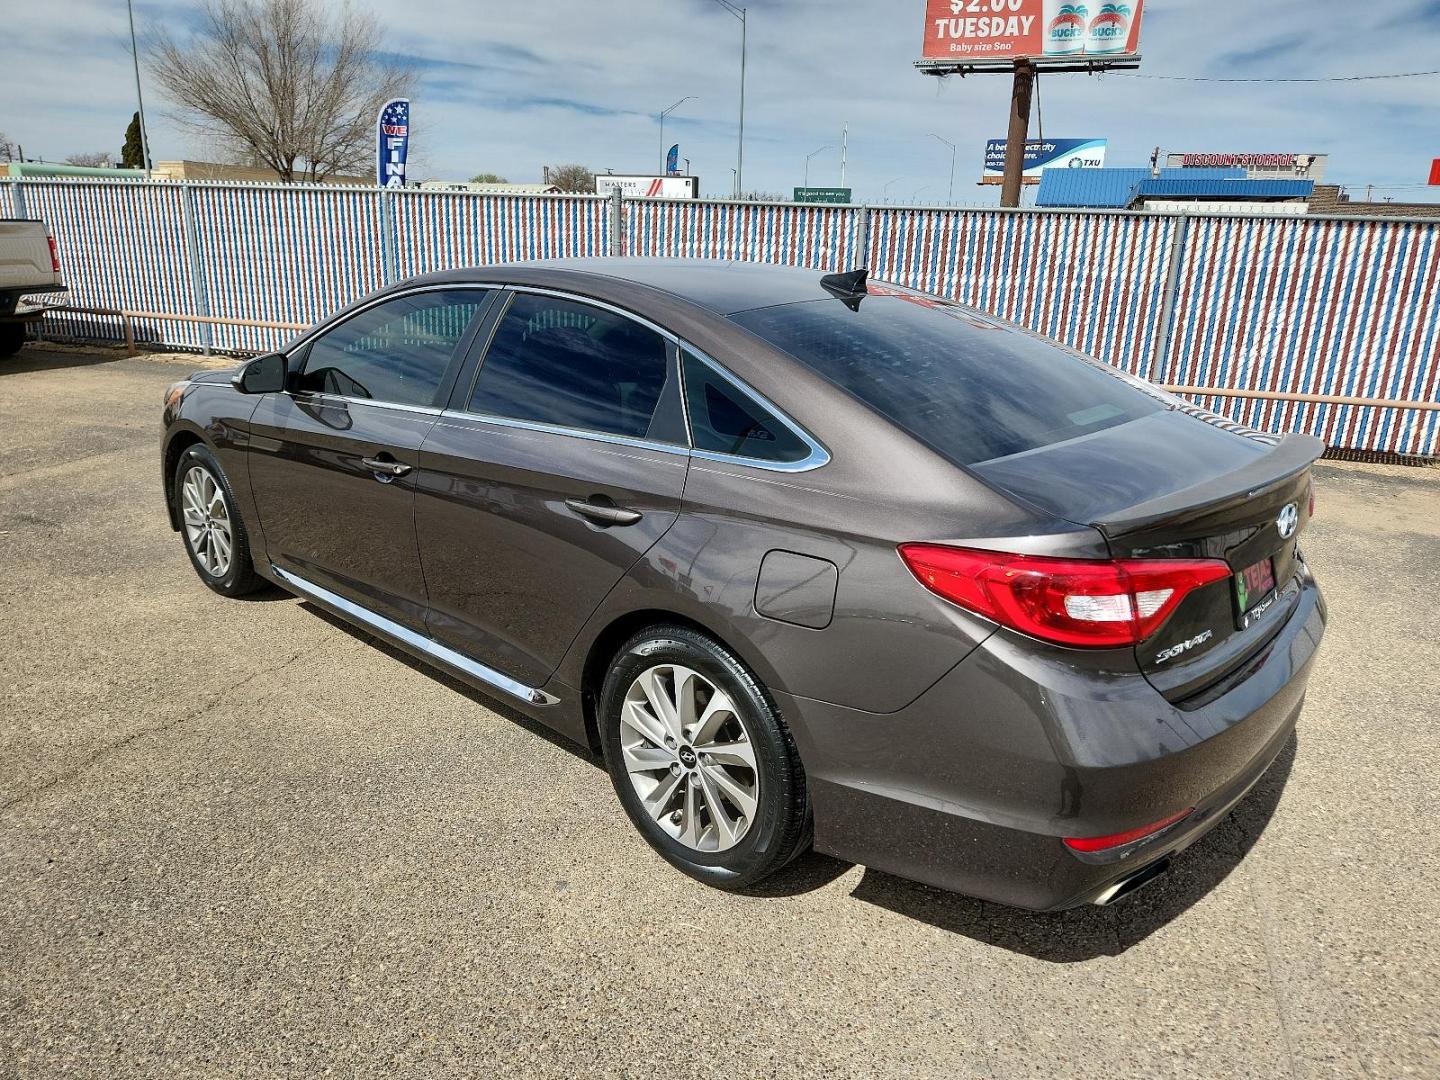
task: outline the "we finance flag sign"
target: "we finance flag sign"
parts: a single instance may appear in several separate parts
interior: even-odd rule
[[[379,114],[377,122],[377,185],[384,187],[404,187],[410,130],[410,99],[393,99],[384,105]]]

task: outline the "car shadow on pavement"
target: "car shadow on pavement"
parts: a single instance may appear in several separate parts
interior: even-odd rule
[[[1071,963],[1120,954],[1174,920],[1221,883],[1249,852],[1274,814],[1293,766],[1298,740],[1293,734],[1266,773],[1241,803],[1212,831],[1173,859],[1170,871],[1111,907],[1086,906],[1056,913],[1036,913],[966,897],[868,869],[852,894],[856,898],[977,941],[1054,963]]]
[[[528,717],[499,700],[473,688],[427,662],[417,658],[387,641],[333,614],[317,605],[301,599],[300,605],[327,623],[387,655],[488,710],[540,737],[591,765],[604,769],[602,759],[583,746]],[[282,598],[295,598],[281,589]]]
[[[127,358],[118,350],[80,349],[69,351],[30,348],[26,347],[11,357],[0,359],[0,376],[50,370],[104,365]]]

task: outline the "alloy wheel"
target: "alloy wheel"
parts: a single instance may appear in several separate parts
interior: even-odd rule
[[[230,568],[233,548],[233,534],[228,510],[223,493],[213,475],[204,467],[198,465],[188,469],[182,484],[182,505],[184,525],[192,552],[207,572],[217,578],[224,577]]]
[[[645,811],[664,832],[684,846],[703,852],[720,852],[736,846],[751,829],[758,804],[759,782],[754,746],[731,698],[704,675],[680,664],[660,664],[643,671],[630,685],[622,704],[620,719],[620,747],[625,769]]]

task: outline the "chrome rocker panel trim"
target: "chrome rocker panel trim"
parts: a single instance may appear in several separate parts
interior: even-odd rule
[[[427,637],[296,575],[271,564],[270,570],[278,580],[305,595],[445,665],[472,677],[528,704],[536,706],[551,706],[559,703],[560,699],[541,690],[527,686]]]

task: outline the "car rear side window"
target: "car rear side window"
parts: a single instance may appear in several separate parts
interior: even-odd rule
[[[1165,408],[1160,401],[1093,364],[1035,338],[976,317],[964,308],[921,296],[892,294],[866,296],[855,310],[840,300],[823,300],[744,311],[732,317],[735,322],[783,350],[956,463],[970,465],[1020,453],[1113,427]]]
[[[427,291],[385,301],[352,317],[311,341],[297,385],[298,390],[415,406],[431,406],[458,345],[488,295],[481,289]]]
[[[687,353],[682,353],[685,393],[693,446],[700,450],[777,463],[797,463],[811,454],[811,448],[798,434],[738,387],[706,364]]]
[[[473,412],[628,437],[675,441],[665,436],[672,426],[658,414],[670,372],[667,342],[659,333],[623,315],[568,299],[517,292],[496,330],[480,369],[468,407]]]

